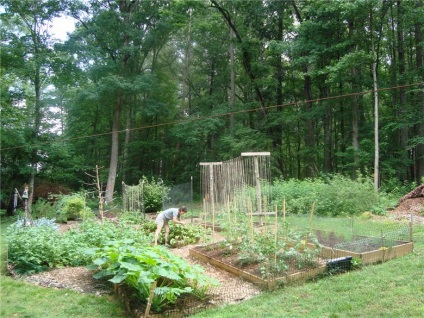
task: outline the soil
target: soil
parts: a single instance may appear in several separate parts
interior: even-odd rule
[[[388,211],[387,217],[392,220],[401,221],[410,221],[412,216],[413,224],[424,224],[424,197],[417,197],[407,198],[403,200],[401,199],[399,204],[391,211]]]
[[[83,267],[75,267],[71,268],[63,268],[50,270],[50,271],[22,277],[21,279],[37,285],[52,288],[67,288],[79,292],[93,294],[99,296],[106,294],[113,294],[113,287],[109,282],[96,280],[92,278],[92,272]],[[179,248],[171,249],[173,253],[181,257],[192,264],[200,264],[205,270],[205,274],[218,280],[220,284],[219,287],[214,287],[210,292],[213,297],[213,302],[221,304],[235,303],[253,297],[261,292],[260,288],[223,270],[218,269],[209,264],[202,263],[189,256],[189,249],[195,247],[192,245]],[[424,197],[416,197],[406,198],[400,202],[396,208],[388,212],[386,218],[391,220],[403,222],[411,220],[411,215],[413,215],[413,224],[424,224]],[[59,231],[64,232],[79,222],[68,222],[68,224],[61,225]],[[219,233],[214,235],[217,242],[220,238]],[[107,216],[113,218],[113,216]]]

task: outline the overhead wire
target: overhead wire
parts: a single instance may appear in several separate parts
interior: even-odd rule
[[[57,140],[53,140],[42,142],[38,142],[31,145],[33,147],[41,145],[52,144],[72,141],[109,135],[116,133],[120,133],[167,126],[182,124],[208,119],[240,114],[259,111],[292,106],[303,104],[313,103],[349,97],[363,95],[370,93],[397,89],[415,86],[424,85],[424,82],[418,82],[414,83],[384,88],[374,89],[358,92],[340,95],[324,97],[310,100],[299,100],[277,105],[267,106],[228,112],[204,116],[199,116],[195,118],[190,118],[169,122],[126,129],[115,131],[111,131],[76,137]],[[21,145],[12,147],[0,148],[0,152],[7,150],[20,149],[29,146],[27,145]]]

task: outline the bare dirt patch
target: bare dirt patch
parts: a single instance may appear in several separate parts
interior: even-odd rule
[[[417,197],[412,197],[410,198],[404,197],[403,201],[401,198],[400,203],[392,211],[388,211],[387,216],[390,219],[401,221],[408,221],[408,222],[412,219],[413,224],[424,224],[424,197],[421,196]]]

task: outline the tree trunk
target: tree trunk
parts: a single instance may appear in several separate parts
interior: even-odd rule
[[[406,120],[407,116],[406,101],[406,89],[401,85],[405,83],[405,80],[403,79],[405,71],[405,62],[404,41],[403,8],[402,1],[397,1],[398,25],[397,32],[398,46],[397,44],[398,60],[399,64],[398,71],[400,81],[399,83],[401,86],[399,90],[399,104],[400,106],[399,115],[401,119]],[[408,153],[407,151],[408,133],[408,128],[406,123],[404,123],[401,128],[399,132],[399,146],[401,157],[402,162],[402,166],[400,167],[399,176],[401,180],[407,180],[408,170],[406,166]]]
[[[306,177],[312,177],[316,175],[315,156],[314,150],[315,148],[315,137],[314,124],[313,120],[309,115],[306,121],[306,139],[305,141],[308,152],[305,159],[306,163]],[[308,74],[308,68],[306,65],[303,67],[304,75],[304,94],[306,101],[306,113],[312,113],[313,106],[312,97],[312,82],[311,78]]]
[[[332,143],[331,124],[332,120],[331,109],[331,103],[327,103],[325,109],[323,125],[324,131],[324,164],[323,168],[325,173],[329,173],[332,172]],[[321,87],[321,94],[322,98],[329,97],[329,91],[328,87]]]
[[[110,160],[108,178],[105,195],[105,203],[109,204],[113,201],[113,197],[116,178],[117,172],[118,161],[119,147],[119,138],[120,120],[120,116],[122,108],[123,102],[123,97],[119,94],[116,101],[115,106],[113,119],[112,130],[112,139]]]
[[[423,44],[422,32],[423,24],[417,20],[415,24],[415,31],[416,65],[416,69],[419,70],[418,77],[423,83],[424,81],[424,71],[423,58],[424,60],[422,42]],[[424,176],[424,143],[418,143],[416,150],[416,168],[415,181],[418,183],[422,183],[422,179]],[[419,138],[424,138],[424,87],[422,84],[417,91],[417,104],[420,114],[421,119],[417,128]],[[422,12],[423,3],[422,0],[416,0],[416,12]]]
[[[234,31],[230,28],[229,27],[230,33],[230,46],[229,50],[230,62],[230,93],[229,108],[231,114],[230,115],[230,132],[231,136],[234,136],[234,115],[233,113],[235,105],[235,53],[233,40],[234,36]]]

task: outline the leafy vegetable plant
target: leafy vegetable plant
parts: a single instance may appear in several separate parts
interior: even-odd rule
[[[109,281],[118,284],[126,284],[137,292],[137,296],[142,300],[147,302],[153,283],[157,281],[157,286],[154,292],[154,296],[152,300],[152,309],[158,312],[162,310],[167,305],[175,303],[178,297],[183,294],[204,295],[209,286],[216,285],[216,281],[204,275],[202,267],[195,265],[190,265],[182,259],[169,252],[166,248],[159,246],[144,246],[136,243],[132,240],[125,240],[112,242],[103,248],[92,250],[92,252],[95,257],[93,263],[89,268],[98,271],[93,275],[96,278],[110,277]]]

